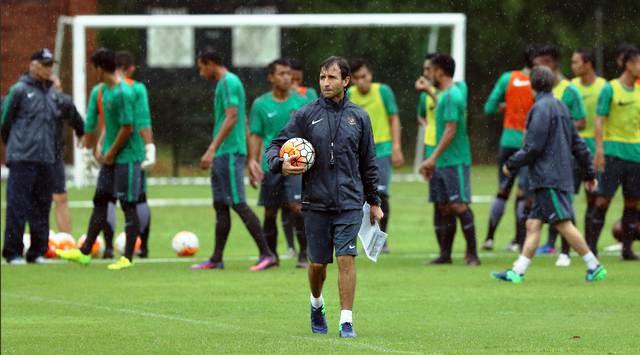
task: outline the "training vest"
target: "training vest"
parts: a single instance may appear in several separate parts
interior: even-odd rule
[[[612,88],[613,94],[608,118],[604,120],[603,129],[604,127],[604,141],[629,143],[640,144],[640,84],[636,83],[633,91],[629,91],[623,87],[619,80],[616,79],[609,82]]]
[[[380,83],[372,83],[371,87],[368,93],[362,95],[355,86],[350,91],[350,100],[357,105],[364,109],[368,114],[370,118],[375,144],[392,141],[391,132],[389,119],[380,90]]]
[[[584,129],[578,132],[582,138],[593,138],[595,135],[595,121],[598,98],[600,92],[607,82],[604,78],[598,77],[596,79],[591,85],[584,85],[579,77],[577,77],[572,80],[572,84],[578,89],[586,109],[586,124]]]
[[[562,98],[565,91],[570,85],[569,81],[565,79],[563,79],[553,88],[552,92],[554,97],[562,102]]]
[[[425,117],[427,124],[425,131],[425,135],[424,144],[428,146],[436,146],[437,140],[436,135],[435,110],[436,104],[432,97],[427,93],[425,97]]]
[[[503,127],[520,131],[524,131],[526,124],[526,117],[530,109],[534,103],[534,98],[529,77],[528,75],[519,70],[515,70],[511,74],[509,82],[505,94],[505,107]]]

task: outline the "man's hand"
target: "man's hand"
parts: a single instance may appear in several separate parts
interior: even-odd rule
[[[302,166],[294,166],[293,164],[299,156],[300,155],[294,155],[284,159],[282,167],[282,176],[299,175],[303,173],[304,173],[304,167]]]
[[[213,164],[213,160],[216,154],[212,151],[208,150],[203,155],[201,158],[200,163],[200,168],[203,170],[207,170],[211,168]]]
[[[259,184],[262,180],[264,176],[264,174],[260,165],[255,159],[252,159],[248,161],[248,168],[250,176],[250,183],[253,188],[257,188]]]
[[[435,167],[436,161],[433,157],[429,157],[429,158],[422,162],[419,168],[419,172],[425,177],[426,180],[431,179],[435,170]]]
[[[593,162],[594,168],[595,166],[596,171],[601,172],[605,171],[605,159],[604,155],[601,151],[597,151]]]
[[[502,171],[505,176],[507,177],[511,177],[511,173],[506,164],[505,163],[502,167]]]
[[[417,122],[418,124],[423,126],[425,127],[427,126],[427,122],[424,118],[420,117],[417,117]]]
[[[109,150],[104,156],[102,160],[104,165],[113,165],[115,160],[116,154],[111,150]]]
[[[427,79],[423,76],[421,76],[416,80],[415,85],[415,89],[418,91],[424,91],[426,92],[430,90],[431,86],[431,85]]]
[[[597,179],[594,179],[586,181],[585,180],[584,184],[587,191],[592,192],[592,193],[597,191],[598,186],[598,182]]]
[[[403,154],[401,149],[399,148],[394,148],[392,154],[392,158],[391,156],[393,167],[397,168],[402,166],[405,162]]]
[[[371,205],[370,208],[370,221],[372,225],[376,222],[380,222],[383,217],[384,217],[384,214],[380,206],[375,205]]]

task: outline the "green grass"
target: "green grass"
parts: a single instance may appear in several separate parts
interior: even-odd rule
[[[474,353],[638,353],[637,326],[639,284],[637,264],[621,262],[615,255],[601,258],[609,270],[608,278],[599,283],[589,284],[584,281],[585,264],[574,253],[572,267],[561,269],[554,266],[555,257],[535,258],[524,285],[502,284],[489,278],[489,272],[510,266],[516,254],[499,251],[481,254],[483,265],[477,268],[462,266],[460,254],[465,247],[460,234],[455,244],[457,256],[452,266],[429,268],[418,265],[433,256],[437,249],[432,228],[432,207],[426,203],[426,183],[395,183],[392,189],[392,220],[389,231],[392,254],[381,258],[376,265],[363,257],[358,258],[358,284],[354,316],[358,339],[342,340],[336,336],[339,311],[336,266],[330,267],[324,293],[330,332],[328,336],[311,336],[309,328],[309,306],[306,273],[294,268],[294,260],[285,260],[280,268],[260,273],[250,273],[246,268],[255,261],[256,249],[240,221],[234,215],[232,231],[227,247],[224,271],[189,271],[189,262],[163,263],[139,263],[132,269],[119,272],[108,271],[105,264],[96,263],[86,267],[69,264],[13,267],[1,265],[1,353],[39,354],[58,353],[164,353],[275,352],[298,353],[359,352]],[[201,247],[196,260],[206,259],[212,249],[214,220],[211,207],[159,207],[153,209],[151,257],[174,257],[169,241],[179,230],[191,230],[200,237]],[[151,187],[152,198],[210,197],[208,187]],[[493,194],[495,187],[494,167],[473,167],[473,194]],[[513,236],[513,209],[511,203],[498,231],[497,241],[499,249]],[[484,240],[489,204],[477,203],[472,206],[475,214],[479,240]],[[73,209],[74,235],[84,234],[90,209]],[[611,244],[610,226],[622,210],[617,197],[603,233],[601,245]],[[70,190],[71,200],[89,200],[92,190]],[[584,198],[576,198],[578,217],[584,213]],[[255,200],[256,191],[249,189],[248,197]],[[117,229],[122,230],[123,223],[120,215]]]

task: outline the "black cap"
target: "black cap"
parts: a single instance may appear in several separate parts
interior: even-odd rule
[[[53,63],[54,61],[53,53],[47,48],[43,48],[32,54],[31,59],[32,60],[36,60],[42,63]]]

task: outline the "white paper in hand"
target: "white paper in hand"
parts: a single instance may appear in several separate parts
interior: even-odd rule
[[[381,230],[377,220],[373,226],[370,222],[370,205],[366,202],[363,207],[363,218],[360,229],[358,234],[363,246],[365,253],[370,260],[376,262],[378,257],[381,252],[387,238],[387,234]]]

